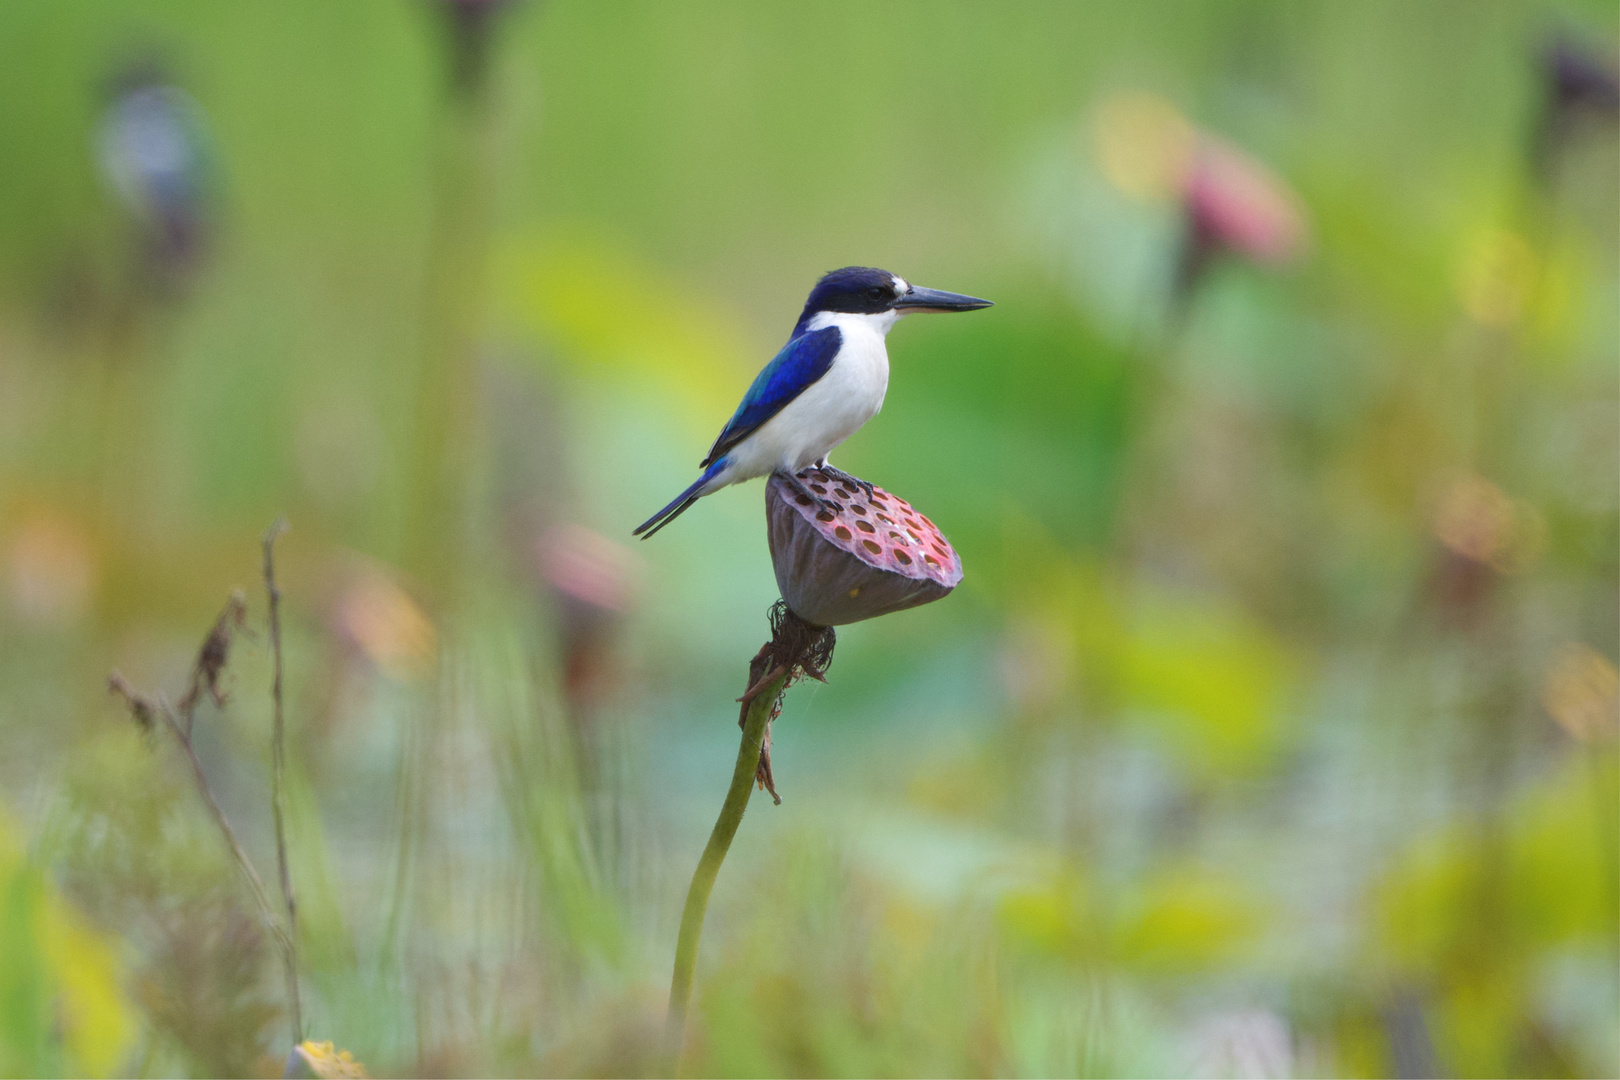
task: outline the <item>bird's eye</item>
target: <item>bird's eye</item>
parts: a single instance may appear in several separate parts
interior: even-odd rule
[[[886,294],[884,288],[875,286],[867,290],[869,297],[874,301],[884,299]]]

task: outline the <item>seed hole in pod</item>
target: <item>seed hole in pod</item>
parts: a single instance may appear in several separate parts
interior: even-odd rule
[[[842,540],[849,540],[853,537],[850,530],[844,526],[840,525],[834,531],[836,536]]]
[[[858,528],[867,533],[873,533],[877,530],[870,522],[863,520],[858,520],[855,523]]]
[[[826,522],[830,522],[834,520],[834,515],[830,512],[826,510],[821,510],[816,516],[818,521]]]
[[[908,545],[909,541],[899,533],[893,531],[889,531],[888,536],[897,543],[904,545]]]
[[[909,566],[912,562],[912,559],[905,553],[901,551],[895,551],[895,558],[903,565]]]
[[[922,539],[918,533],[915,530],[909,529],[907,531],[911,538],[914,542],[921,543]]]
[[[943,558],[949,558],[949,552],[941,545],[936,542],[933,546],[935,551]]]
[[[936,567],[940,564],[930,555],[924,554],[924,561],[928,564]]]
[[[894,525],[895,523],[893,519],[882,513],[878,513],[877,516],[879,520],[889,525]]]
[[[809,497],[802,495],[796,495],[795,500],[798,505],[805,506],[810,505],[812,501]]]
[[[844,509],[843,505],[835,500],[829,500],[828,504],[833,511],[840,513],[842,513]]]
[[[915,531],[921,528],[918,522],[912,517],[908,515],[905,519],[907,524],[911,530]]]
[[[813,483],[809,485],[813,491],[820,495],[827,495],[827,488],[818,483]]]
[[[876,554],[882,551],[881,545],[874,541],[869,539],[863,539],[862,543],[870,553]]]
[[[853,513],[864,516],[867,512],[867,510],[865,506],[858,504],[852,504],[851,509]]]
[[[841,487],[837,487],[835,490],[838,497],[846,500],[851,498],[851,493]]]

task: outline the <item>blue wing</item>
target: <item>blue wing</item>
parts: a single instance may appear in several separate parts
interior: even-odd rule
[[[827,373],[842,344],[842,333],[835,325],[792,338],[759,374],[749,388],[737,410],[720,435],[701,465],[708,466],[768,421],[807,388]]]

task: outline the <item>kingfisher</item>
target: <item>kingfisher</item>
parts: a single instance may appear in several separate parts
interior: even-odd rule
[[[692,506],[699,499],[729,485],[775,473],[797,493],[816,503],[825,503],[796,477],[800,471],[814,464],[831,477],[862,488],[870,495],[873,486],[829,465],[827,456],[880,410],[886,393],[889,371],[885,336],[899,319],[907,314],[972,311],[992,306],[992,301],[913,285],[899,276],[877,268],[851,266],[829,272],[816,283],[786,344],[757,376],[700,466],[704,471],[694,483],[632,533],[647,539]]]

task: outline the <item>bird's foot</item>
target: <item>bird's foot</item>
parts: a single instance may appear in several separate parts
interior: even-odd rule
[[[776,475],[780,477],[795,494],[803,499],[807,499],[819,509],[831,512],[833,508],[826,499],[818,495],[808,487],[800,477],[785,471],[779,471]]]
[[[873,484],[834,467],[828,463],[823,462],[816,467],[824,474],[833,480],[864,491],[869,501],[872,499],[874,490]]]

